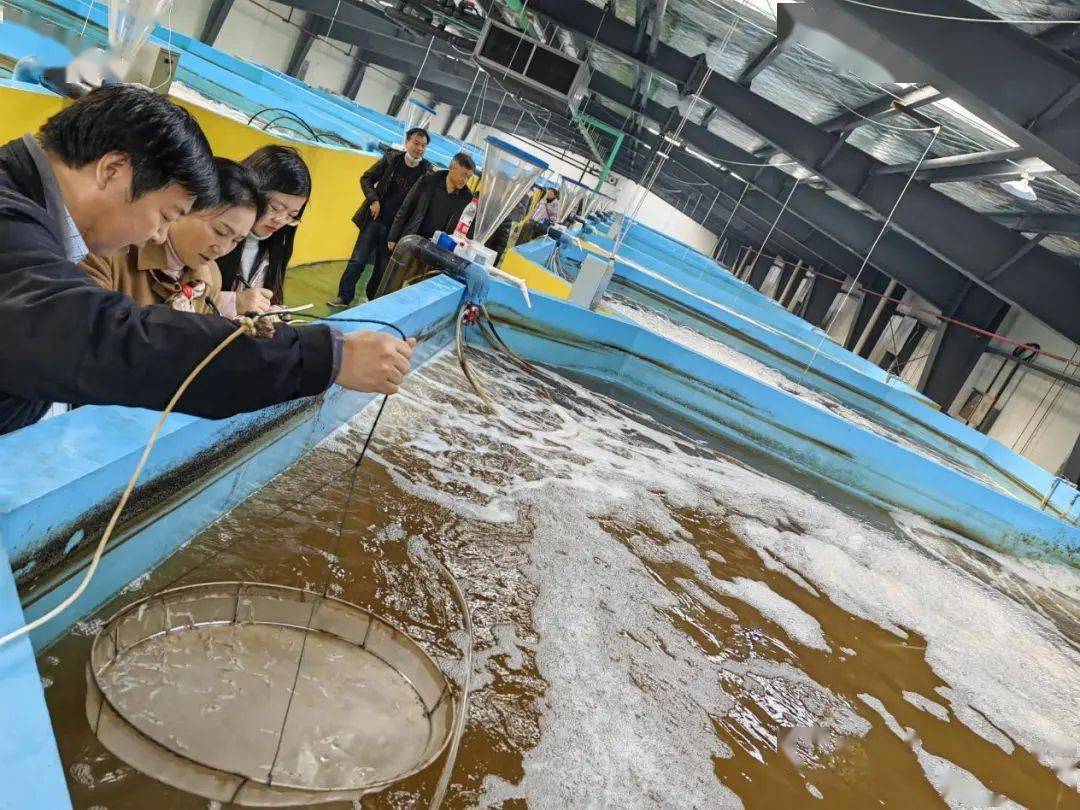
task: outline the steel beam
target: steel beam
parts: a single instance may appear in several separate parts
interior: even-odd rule
[[[782,307],[789,308],[803,280],[807,275],[809,269],[805,264],[800,262],[798,266],[795,270],[794,276],[789,281],[779,300]]]
[[[390,101],[389,106],[386,112],[390,115],[394,116],[398,116],[402,107],[409,98],[415,88],[420,87],[416,77],[407,75],[402,78],[398,89]]]
[[[918,389],[946,411],[950,408],[987,346],[989,338],[955,324],[945,323],[938,331],[928,359],[923,369]],[[978,295],[984,291],[973,283],[957,305],[945,313],[949,317],[968,323],[981,320],[988,331],[996,331],[1009,309],[1008,305],[1000,302],[990,317],[986,318],[986,303],[978,299]]]
[[[865,292],[859,305],[854,322],[845,340],[844,347],[852,352],[856,349],[864,332],[868,327],[880,301],[879,297]],[[874,293],[884,293],[889,284],[886,279],[879,278],[867,283],[859,282],[863,288]]]
[[[928,82],[1064,174],[1080,176],[1080,65],[1058,53],[1053,47],[1013,25],[966,23],[918,16],[917,11],[966,18],[996,19],[981,7],[965,0],[890,0],[888,7],[916,14],[888,12],[839,0],[814,0],[809,4],[788,6],[788,12],[804,24],[824,29],[891,71],[901,81]],[[1001,66],[1008,66],[1007,75],[1003,75]]]
[[[863,358],[869,358],[897,309],[898,303],[893,300],[880,300],[880,305],[873,320],[867,328],[858,352]],[[902,285],[894,285],[888,293],[890,298],[901,299],[906,291]],[[896,347],[897,351],[901,347]]]
[[[782,302],[784,295],[787,290],[788,285],[796,271],[797,265],[786,261],[781,267],[777,284],[771,297],[778,302]],[[797,263],[800,267],[802,263]]]
[[[456,121],[460,114],[460,109],[456,107],[451,107],[447,114],[446,120],[439,133],[446,136]]]
[[[851,209],[842,202],[805,185],[792,194],[781,222],[800,220],[848,252],[847,258],[839,258],[831,250],[827,255],[827,261],[852,276],[858,271],[862,258],[879,233],[880,224]],[[871,265],[908,286],[939,307],[945,307],[955,298],[962,286],[962,280],[949,265],[899,234],[887,233],[879,242],[873,253]],[[755,171],[734,164],[760,163],[759,159],[726,141],[703,127],[687,122],[682,131],[683,141],[721,162],[733,161],[732,170],[753,177],[753,190],[745,202],[755,211],[766,207],[775,217],[793,182],[791,177],[778,168],[761,166]],[[607,76],[594,74],[589,88],[621,103],[627,100],[628,88]],[[678,112],[648,100],[639,105],[639,112],[656,121],[666,121]],[[694,160],[682,150],[675,150],[673,160]],[[699,170],[706,179],[710,177],[708,164],[697,162]],[[645,133],[638,137],[644,141],[653,138],[659,146],[658,137]],[[812,255],[798,254],[810,263],[819,264]],[[728,174],[729,182],[740,183]]]
[[[836,296],[841,291],[841,284],[832,278],[821,275],[815,275],[811,288],[801,312],[801,316],[810,323],[820,328],[824,327],[825,318]]]
[[[359,92],[364,77],[366,72],[367,62],[361,50],[354,54],[352,63],[341,94],[350,99],[355,99]]]
[[[897,375],[902,375],[905,368],[912,359],[914,352],[920,343],[928,327],[925,323],[919,320],[915,320],[909,333],[899,351],[891,362],[881,366],[887,371]]]
[[[334,21],[334,38],[346,41],[341,35],[344,28],[368,29],[372,25],[384,30],[388,28],[397,31],[399,27],[392,23],[384,16],[372,9],[338,0],[279,0],[280,4]]]
[[[901,108],[914,110],[940,100],[946,96],[935,88],[926,86],[917,86],[903,91],[896,96],[885,94],[851,110],[846,111],[820,124],[820,128],[830,132],[849,131],[869,123],[866,119],[880,120],[902,112]]]
[[[1025,157],[1023,148],[1016,148],[988,151],[929,159],[924,161],[915,176],[916,180],[933,183],[998,179],[1020,176],[1024,174],[1035,175],[1049,173],[1056,171],[1040,158]],[[916,163],[904,163],[884,166],[876,170],[874,174],[901,174],[910,175],[916,168]]]
[[[1013,230],[1020,232],[1042,234],[1053,234],[1080,237],[1080,214],[1072,213],[1016,213],[1014,214],[993,214],[989,216],[1000,224]]]
[[[285,73],[290,76],[298,77],[301,69],[310,52],[311,48],[317,37],[325,36],[330,29],[329,21],[320,17],[313,17],[309,15],[305,20],[304,30],[300,31],[289,60]]]
[[[752,267],[747,278],[747,283],[754,287],[755,289],[760,290],[766,279],[775,261],[775,257],[771,255],[761,253],[753,261]]]
[[[234,3],[234,0],[213,0],[208,12],[199,40],[204,43],[212,46],[216,40]]]
[[[741,72],[736,80],[744,86],[749,87],[756,76],[771,64],[780,53],[778,39],[774,37],[772,41],[756,55]]]
[[[991,284],[985,278],[1018,250],[1024,238],[918,181],[912,182],[891,220],[895,230],[1002,299],[1018,306],[1073,340],[1080,340],[1080,284],[1076,284],[1075,267],[1070,261],[1042,247],[1032,250]],[[907,181],[900,175],[873,175],[884,164],[859,149],[840,143],[834,136],[723,76],[713,73],[700,94],[838,189],[855,198],[883,217],[891,213]],[[529,8],[571,29],[594,35],[599,43],[632,58],[633,27],[583,0],[533,0]],[[652,65],[684,88],[702,73],[703,60],[689,57],[662,42]],[[928,298],[919,287],[933,281],[922,267],[923,274],[913,282],[892,271],[893,277]],[[948,43],[941,45],[943,52],[952,49]],[[990,71],[1000,85],[1009,86]],[[1080,88],[1080,82],[1074,80],[1071,88]],[[1011,26],[985,26],[996,30]],[[1034,39],[1039,48],[1051,49]],[[998,65],[1001,57],[991,54]],[[1074,143],[1080,149],[1080,137]]]
[[[1080,484],[1080,437],[1078,437],[1074,445],[1072,452],[1060,469],[1058,474],[1067,481],[1075,485]]]
[[[1080,31],[1076,25],[1059,24],[1053,26],[1038,34],[1038,39],[1058,51],[1069,56],[1074,56],[1080,52]]]

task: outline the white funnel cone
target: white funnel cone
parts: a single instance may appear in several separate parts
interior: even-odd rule
[[[526,193],[538,176],[548,168],[547,164],[507,142],[494,137],[488,137],[483,168],[477,194],[479,201],[477,213],[473,226],[474,241],[485,244]]]
[[[564,224],[571,223],[574,215],[584,216],[584,209],[579,210],[579,206],[591,189],[578,181],[563,175],[560,184],[560,221]]]
[[[402,120],[406,132],[410,129],[419,127],[426,128],[432,118],[437,112],[435,108],[418,100],[410,98],[403,106],[399,114],[399,119]]]
[[[155,26],[171,8],[174,0],[109,0],[109,36],[110,48],[119,74],[124,77],[132,66],[135,56],[148,39]]]

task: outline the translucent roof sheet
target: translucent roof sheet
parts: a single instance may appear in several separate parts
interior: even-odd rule
[[[774,39],[777,0],[668,0],[661,30],[661,41],[692,57],[706,51],[719,72],[733,80]],[[820,124],[876,99],[903,94],[905,86],[882,87],[845,72],[801,45],[778,55],[753,81],[754,92],[812,123]],[[1027,203],[1003,190],[996,180],[937,183],[935,188],[976,211],[994,213],[1080,212],[1080,188],[1057,173],[1035,175],[1030,181],[1040,199]],[[953,156],[1016,146],[1010,139],[948,97],[921,107],[919,112],[943,125],[927,157]],[[869,123],[853,131],[847,142],[884,162],[895,165],[917,161],[931,139],[924,122],[903,113],[882,117],[882,125]],[[1023,19],[1080,19],[1080,0],[973,0],[976,4],[999,17]],[[759,151],[769,146],[748,127],[719,110],[705,122],[710,131],[747,151]],[[640,70],[635,63],[598,45],[590,49],[592,68],[633,87]],[[681,99],[677,87],[667,79],[653,73],[647,84],[648,97],[667,108],[677,107]],[[1047,238],[1043,244],[1066,255],[1078,256],[1080,243],[1070,238]],[[615,0],[613,13],[621,20],[634,24],[638,0]],[[708,104],[693,104],[689,119],[702,124]],[[1036,34],[1054,25],[1049,22],[1043,25],[1025,25],[1023,30]],[[730,28],[731,34],[726,46],[720,47]],[[605,0],[588,0],[601,8]],[[625,116],[630,111],[610,104]]]

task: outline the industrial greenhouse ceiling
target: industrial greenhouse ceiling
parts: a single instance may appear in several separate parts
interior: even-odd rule
[[[760,247],[853,277],[876,290],[894,280],[945,313],[992,330],[1008,305],[1019,307],[1073,340],[1080,340],[1080,92],[1080,24],[1080,3],[990,0],[827,0],[779,4],[767,0],[342,0],[280,0],[314,34],[346,43],[356,63],[395,71],[461,116],[532,140],[540,151],[568,149],[602,164],[611,152],[614,172],[638,182],[659,164],[652,191],[734,245]],[[479,69],[470,56],[489,14],[589,64],[588,93],[576,112],[506,76]],[[966,22],[941,22],[918,17],[927,10],[950,10]]]
[[[737,79],[757,55],[769,48],[776,35],[776,0],[667,0],[660,40],[690,56],[718,50],[733,23],[732,33],[716,67],[726,78]],[[752,80],[753,92],[818,126],[886,95],[901,100],[913,90],[913,85],[876,84],[834,67],[830,62],[799,44],[780,54]],[[1027,167],[1037,201],[1022,200],[1004,190],[997,179],[932,183],[933,187],[979,213],[1014,218],[1034,214],[1076,214],[1080,234],[1080,185],[1040,161],[1015,159],[1018,178]],[[1018,148],[1018,144],[946,96],[918,108],[921,113],[944,127],[928,153],[928,159]],[[908,164],[917,161],[930,141],[931,133],[904,129],[925,129],[925,123],[900,112],[879,119],[890,127],[868,124],[855,130],[846,142],[889,164]],[[1023,31],[1036,36],[1054,28],[1054,20],[1080,19],[1080,3],[995,0],[975,0],[975,4],[1002,19],[1046,19],[1043,25],[1023,25]],[[746,126],[720,111],[712,112],[705,125],[711,132],[750,152],[769,156],[768,145]],[[639,73],[634,62],[604,47],[595,45],[589,48],[590,67],[633,87]],[[647,96],[666,107],[676,107],[681,96],[675,84],[654,72],[645,78]],[[1043,239],[1043,246],[1074,259],[1080,259],[1080,239],[1054,233]],[[610,13],[633,26],[636,20],[638,0],[615,0]],[[689,118],[699,125],[710,111],[706,104],[694,104]],[[627,108],[602,98],[604,104],[624,117],[630,112]],[[587,0],[593,5],[604,8],[603,0]],[[885,6],[889,0],[874,0]]]

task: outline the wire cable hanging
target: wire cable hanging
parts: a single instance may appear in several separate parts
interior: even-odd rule
[[[845,293],[825,328],[812,356],[800,375],[798,382],[802,382],[806,374],[812,367],[824,343],[828,338],[828,332],[850,297],[866,268],[875,249],[888,230],[894,215],[940,133],[940,126],[935,131],[906,182],[884,221],[877,235],[867,251],[849,289]]]
[[[993,17],[985,18],[948,15],[897,8],[868,2],[864,0],[842,0],[849,4],[885,12],[908,16],[947,21],[981,24],[1043,25],[1080,25],[1080,20],[1036,19],[1001,18]]]

